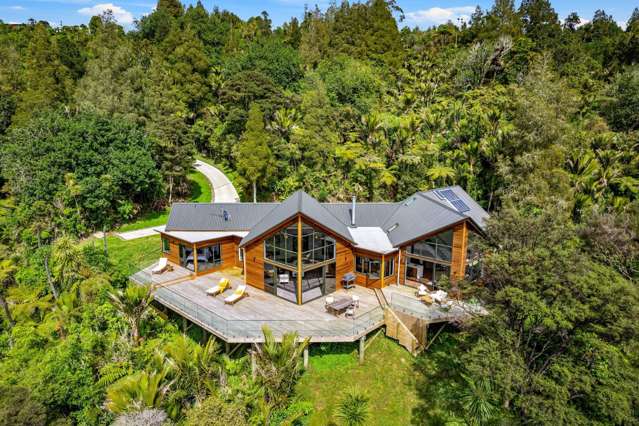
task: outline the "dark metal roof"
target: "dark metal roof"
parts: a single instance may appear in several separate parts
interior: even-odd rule
[[[405,243],[453,224],[464,220],[465,216],[452,209],[445,206],[420,193],[411,196],[399,204],[395,212],[387,219],[383,225],[383,229],[387,233],[392,244],[396,247]]]
[[[356,202],[355,226],[368,227],[381,227],[388,217],[397,209],[398,203],[362,203]],[[351,219],[352,203],[322,203],[322,206],[334,215],[343,223],[351,227]]]
[[[175,203],[172,207],[166,227],[166,231],[244,231],[249,231],[271,211],[281,204],[277,203]],[[228,220],[223,219],[225,209],[228,213]]]
[[[325,208],[316,200],[302,190],[296,192],[271,211],[259,222],[251,229],[248,235],[242,239],[240,245],[243,246],[257,238],[269,230],[272,229],[300,213],[327,228],[348,241],[352,241],[352,237],[348,231],[347,226]]]
[[[449,205],[446,200],[441,200],[435,192],[447,189],[451,189],[471,210],[462,213],[471,218],[476,225],[482,230],[485,228],[486,222],[490,215],[463,189],[459,186],[455,185],[450,187],[427,191],[421,193],[446,205]]]
[[[320,203],[304,191],[298,191],[281,203],[175,203],[172,208],[166,228],[167,232],[176,231],[249,231],[240,244],[244,245],[300,213],[352,243],[352,237],[347,227],[351,226],[351,203]],[[356,203],[355,226],[362,227],[380,227],[388,236],[394,247],[464,220],[469,217],[478,229],[482,230],[489,215],[458,185],[443,189],[451,189],[471,210],[462,213],[458,211],[445,199],[441,197],[433,190],[417,193],[398,203]],[[228,213],[226,221],[224,215],[224,210]]]

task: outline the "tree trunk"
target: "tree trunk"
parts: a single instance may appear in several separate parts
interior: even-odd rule
[[[132,321],[131,324],[131,332],[132,336],[133,346],[138,346],[139,340],[139,325],[136,321]]]
[[[44,258],[44,264],[47,277],[47,281],[49,285],[51,291],[53,295],[55,300],[58,300],[59,296],[59,293],[57,288],[53,280],[49,266],[49,255],[47,254]]]
[[[0,294],[0,304],[2,307],[4,311],[6,317],[9,324],[9,331],[14,327],[16,323],[12,317],[8,304],[5,298],[4,299],[4,295]]]
[[[258,202],[256,200],[256,181],[253,181],[252,185],[253,187],[253,201],[254,203]]]
[[[108,250],[107,239],[107,235],[106,226],[104,226],[103,229],[103,235],[104,253],[105,256],[108,260]]]
[[[170,206],[172,202],[173,180],[173,177],[171,176],[169,176],[169,198],[168,202]]]

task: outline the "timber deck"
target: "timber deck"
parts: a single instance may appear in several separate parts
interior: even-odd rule
[[[174,266],[174,271],[151,276],[149,267],[133,275],[130,279],[141,285],[154,285],[154,300],[228,343],[254,343],[263,341],[262,326],[267,325],[278,340],[284,333],[296,331],[301,337],[309,337],[312,342],[353,342],[384,325],[384,310],[372,289],[356,286],[349,290],[339,290],[331,295],[336,299],[358,295],[360,302],[353,318],[348,318],[343,315],[335,316],[326,312],[324,296],[301,306],[247,285],[248,296],[233,305],[224,304],[224,299],[243,283],[242,277],[221,271],[202,276],[195,277],[186,269]],[[402,286],[388,286],[382,291],[392,309],[424,319],[429,323],[454,321],[468,315],[468,309],[461,302],[447,310],[434,306],[425,306],[414,297],[414,289]],[[229,278],[233,288],[216,297],[206,295],[205,291],[218,283],[221,278]]]

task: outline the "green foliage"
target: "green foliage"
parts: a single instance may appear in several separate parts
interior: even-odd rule
[[[140,129],[126,122],[85,113],[70,117],[60,113],[46,114],[30,122],[27,127],[14,129],[7,135],[7,142],[2,148],[3,174],[10,183],[12,193],[23,203],[28,205],[38,201],[59,204],[58,211],[50,213],[51,228],[60,228],[75,232],[84,232],[88,229],[110,225],[127,217],[117,207],[126,202],[131,202],[139,208],[150,203],[157,197],[159,177],[155,163],[149,152],[151,143]],[[48,212],[36,212],[44,215]]]
[[[252,184],[253,188],[253,196],[254,202],[257,198],[257,188],[258,182],[267,179],[273,167],[272,153],[269,145],[270,139],[268,134],[265,130],[262,112],[258,104],[252,104],[246,125],[246,129],[240,140],[236,150],[235,155],[237,162],[237,168],[244,179]]]
[[[256,359],[256,369],[259,383],[264,387],[264,391],[267,402],[276,408],[281,408],[291,395],[295,384],[302,371],[302,364],[301,357],[302,353],[309,343],[308,337],[299,343],[297,333],[287,333],[283,335],[281,342],[276,342],[271,330],[265,325],[263,331],[265,342],[261,344],[254,345],[254,355]]]
[[[604,108],[604,113],[609,123],[615,130],[622,131],[634,131],[639,130],[639,121],[636,112],[639,107],[639,68],[634,67],[616,76],[612,88],[611,99]]]
[[[244,20],[227,11],[165,0],[127,32],[108,13],[91,18],[88,26],[50,26],[44,22],[0,26],[0,196],[0,306],[0,408],[10,410],[17,423],[96,424],[174,421],[195,424],[218,415],[221,423],[327,424],[339,403],[340,376],[368,390],[371,424],[408,424],[417,396],[422,400],[411,421],[416,424],[636,424],[637,411],[637,258],[639,167],[637,160],[637,59],[639,51],[639,11],[635,11],[624,29],[603,9],[586,18],[571,14],[561,23],[549,0],[497,0],[485,10],[478,7],[468,22],[425,29],[400,28],[403,13],[395,1],[344,2],[310,9],[275,29],[267,12]],[[250,188],[264,200],[281,199],[301,188],[322,200],[402,200],[414,192],[458,183],[496,217],[489,229],[482,286],[466,289],[491,311],[459,333],[445,333],[415,365],[391,344],[380,338],[368,349],[369,360],[359,367],[347,348],[313,347],[310,371],[303,373],[295,395],[291,388],[301,372],[295,344],[261,346],[260,376],[253,381],[246,357],[230,359],[177,333],[176,327],[147,308],[151,298],[127,285],[127,276],[161,256],[158,235],[128,242],[110,235],[104,240],[74,239],[139,218],[128,229],[165,223],[168,206],[176,200],[210,201],[201,176],[191,178],[194,157],[205,156],[223,169],[243,195]],[[103,409],[108,389],[122,415]]]
[[[228,402],[222,399],[217,395],[213,394],[199,404],[195,406],[186,414],[185,426],[244,426],[249,424],[246,420],[246,408],[240,404],[233,402]]]
[[[31,398],[29,389],[16,386],[4,386],[0,388],[0,425],[5,426],[15,425],[16,426],[38,426],[46,424],[47,415],[46,408],[41,404]]]
[[[340,421],[343,424],[347,426],[359,426],[367,424],[367,420],[370,414],[368,409],[369,399],[363,392],[351,389],[345,392],[337,408],[336,416]]]

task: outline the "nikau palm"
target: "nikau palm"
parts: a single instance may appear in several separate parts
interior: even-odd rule
[[[277,407],[284,403],[292,392],[294,385],[302,370],[301,354],[309,343],[309,337],[299,342],[297,333],[284,333],[281,343],[276,341],[270,328],[265,325],[262,329],[264,335],[265,343],[253,345],[256,359],[256,371],[259,381],[264,387],[265,395],[268,402]]]
[[[128,323],[131,331],[131,338],[133,345],[137,345],[140,339],[140,335],[139,331],[141,322],[147,311],[153,299],[150,286],[149,288],[133,285],[129,285],[124,291],[120,290],[115,292],[109,293],[110,300],[113,305],[122,315]]]

